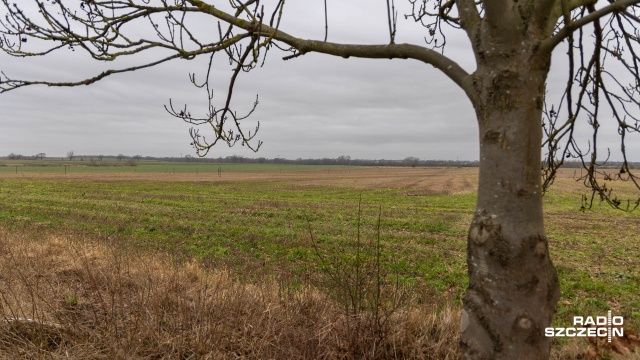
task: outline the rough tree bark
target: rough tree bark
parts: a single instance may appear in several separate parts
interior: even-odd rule
[[[462,344],[466,357],[476,359],[548,359],[552,339],[543,337],[544,328],[550,326],[560,294],[556,271],[550,259],[543,221],[541,179],[541,155],[542,127],[541,123],[545,81],[550,65],[550,54],[540,51],[535,41],[522,42],[521,37],[512,33],[505,37],[485,30],[477,51],[478,69],[474,75],[474,84],[478,94],[474,105],[479,126],[480,148],[480,171],[477,208],[468,234],[467,257],[470,286],[463,299],[464,306],[461,318]]]

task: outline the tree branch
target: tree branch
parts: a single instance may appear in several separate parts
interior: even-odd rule
[[[516,29],[513,9],[514,5],[512,0],[483,0],[482,3],[484,7],[485,15],[485,20],[496,32],[501,33],[506,36],[510,35],[513,31],[513,29]]]
[[[551,36],[556,28],[558,23],[558,19],[562,17],[567,18],[573,10],[581,6],[594,5],[598,0],[542,0],[535,9],[537,22],[541,26],[542,26],[548,36]]]
[[[460,25],[466,32],[472,44],[474,44],[474,40],[479,30],[479,26],[481,22],[481,18],[477,8],[474,0],[456,0],[456,4],[457,10],[460,15]]]
[[[17,80],[10,78],[2,72],[0,78],[0,93],[7,92],[19,88],[31,85],[44,85],[52,87],[72,87],[84,85],[89,85],[97,82],[111,75],[136,71],[142,69],[152,67],[176,59],[190,59],[196,56],[221,50],[237,43],[241,40],[247,37],[247,34],[239,34],[227,40],[218,46],[210,47],[205,49],[190,51],[180,51],[176,54],[171,55],[152,62],[120,69],[112,69],[106,70],[95,76],[78,81],[72,82],[28,81],[30,80]],[[146,46],[130,52],[122,53],[122,55],[129,55],[140,52],[147,49],[155,47],[164,47],[163,44],[154,44],[155,45]],[[21,55],[12,55],[16,57]]]
[[[542,0],[538,2],[535,11],[536,11],[537,19],[539,24],[545,24],[549,20],[553,10],[561,0]]]
[[[547,148],[546,164],[543,168],[544,190],[552,183],[557,170],[568,159],[577,160],[587,172],[576,179],[590,189],[591,194],[583,197],[583,210],[591,208],[596,201],[605,201],[615,208],[626,211],[632,211],[640,205],[640,198],[622,200],[619,193],[613,190],[611,181],[629,181],[640,189],[640,178],[630,171],[625,145],[627,135],[640,133],[640,117],[630,108],[637,108],[640,82],[637,31],[638,18],[636,14],[638,7],[628,7],[621,11],[607,9],[610,15],[590,16],[598,11],[592,1],[563,0],[562,5],[562,23],[567,29],[577,22],[584,23],[581,19],[592,17],[588,28],[582,26],[567,32],[569,70],[567,74],[567,86],[557,106],[545,111],[546,118],[543,122],[547,139],[542,146]],[[620,149],[618,154],[623,160],[617,171],[603,167],[613,158],[610,147],[603,148],[599,133],[602,126],[606,128],[617,127],[620,138]],[[579,145],[575,135],[578,117],[585,118],[592,131],[592,136],[585,146]],[[607,71],[616,62],[622,70],[626,70],[624,75]],[[603,113],[601,106],[607,108]]]
[[[222,11],[200,0],[187,0],[191,4],[197,7],[203,12],[211,15],[223,21],[263,37],[269,37],[275,40],[280,41],[294,48],[301,54],[312,52],[327,54],[345,58],[354,57],[364,58],[413,59],[432,65],[440,70],[458,85],[467,95],[471,101],[475,103],[477,95],[472,85],[471,76],[454,61],[436,51],[420,46],[408,44],[363,45],[343,44],[297,38],[284,32],[263,24],[260,25],[240,19]]]
[[[551,51],[560,43],[567,38],[570,33],[605,16],[614,13],[624,12],[628,7],[636,5],[640,3],[640,0],[618,0],[600,9],[573,21],[569,24],[567,24],[553,36],[544,41],[541,45],[541,50],[546,51]]]

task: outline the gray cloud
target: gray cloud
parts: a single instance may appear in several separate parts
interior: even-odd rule
[[[346,59],[310,54],[288,61],[281,60],[285,53],[271,52],[265,66],[240,77],[234,93],[233,106],[240,114],[250,108],[257,93],[261,100],[256,112],[247,124],[250,129],[257,120],[261,125],[259,137],[265,143],[259,154],[255,154],[240,146],[230,149],[223,146],[212,150],[212,157],[232,155],[299,158],[349,155],[355,158],[401,158],[412,156],[428,159],[478,159],[477,128],[472,107],[462,91],[433,67],[411,60],[378,60]],[[112,76],[94,85],[76,88],[26,88],[0,96],[0,154],[16,153],[33,154],[41,152],[60,157],[73,148],[77,154],[114,154],[170,156],[193,154],[188,133],[189,125],[169,116],[163,107],[171,98],[178,107],[186,103],[193,114],[206,111],[206,94],[190,85],[187,74],[194,71],[200,79],[206,69],[207,58],[189,61],[177,61],[134,73]],[[329,41],[352,43],[384,43],[388,41],[385,3],[372,5],[367,0],[329,3]],[[0,69],[15,77],[56,80],[79,80],[109,67],[134,64],[149,59],[128,59],[112,64],[98,64],[79,51],[65,51],[40,59],[19,59],[0,54]],[[323,1],[288,3],[281,29],[295,35],[318,39],[324,36]],[[458,34],[450,34],[446,54],[470,71],[475,64],[465,36]],[[213,72],[215,101],[222,105],[230,74],[228,61],[219,53]],[[402,14],[408,12],[407,3],[398,1],[400,8],[398,41],[423,43],[424,28],[402,19]],[[202,33],[215,29],[215,23],[201,17],[194,17],[193,22]],[[563,73],[563,66],[555,66],[550,80]],[[160,56],[160,51],[145,56]],[[615,145],[612,136],[607,141]]]

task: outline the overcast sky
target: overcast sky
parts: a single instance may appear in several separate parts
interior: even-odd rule
[[[213,149],[209,157],[232,155],[297,158],[336,157],[342,155],[370,159],[401,159],[410,155],[425,159],[478,160],[477,126],[471,104],[461,91],[446,77],[430,66],[413,60],[381,60],[345,59],[316,54],[308,54],[286,62],[280,59],[286,54],[274,51],[269,54],[265,66],[240,76],[234,92],[234,107],[240,113],[250,108],[257,93],[260,102],[252,118],[261,125],[258,137],[264,144],[257,155],[240,146],[229,149],[224,145]],[[111,76],[94,85],[72,88],[30,87],[0,95],[0,157],[12,152],[28,155],[44,152],[49,156],[64,156],[69,149],[79,154],[174,156],[195,155],[188,133],[189,125],[168,115],[163,107],[171,98],[177,105],[188,103],[193,114],[206,105],[205,93],[189,84],[188,73],[204,76],[207,59],[183,60],[128,74]],[[329,41],[351,43],[382,44],[388,42],[385,1],[355,0],[345,1],[329,0]],[[15,59],[0,52],[0,69],[13,78],[76,81],[100,72],[106,65],[97,63],[80,51],[73,52],[65,50],[43,58]],[[281,29],[293,35],[321,40],[324,35],[323,0],[288,1]],[[410,11],[407,0],[398,0],[399,20],[396,42],[423,44],[425,29],[402,16]],[[445,53],[470,72],[475,65],[465,36],[451,33]],[[227,61],[216,63],[213,76],[217,103],[222,105],[230,73]],[[217,31],[215,21],[194,18],[193,23],[201,29]],[[558,79],[559,87],[564,82],[563,67],[554,63],[550,79]],[[157,52],[128,60],[127,64],[142,63],[157,56]],[[640,147],[629,145],[630,152],[640,154]],[[605,139],[616,147],[614,136]]]

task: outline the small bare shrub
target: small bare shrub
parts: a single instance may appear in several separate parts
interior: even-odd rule
[[[337,302],[343,312],[342,327],[346,332],[340,336],[343,344],[339,345],[355,358],[387,358],[391,355],[398,356],[395,349],[386,349],[382,347],[389,336],[393,314],[402,306],[407,294],[397,278],[387,273],[388,266],[382,263],[387,259],[383,258],[380,231],[381,209],[379,211],[376,226],[376,234],[367,241],[363,241],[362,226],[362,206],[361,199],[358,204],[356,234],[353,247],[336,245],[321,245],[316,239],[309,224],[309,234],[321,270],[325,276],[320,286]]]

